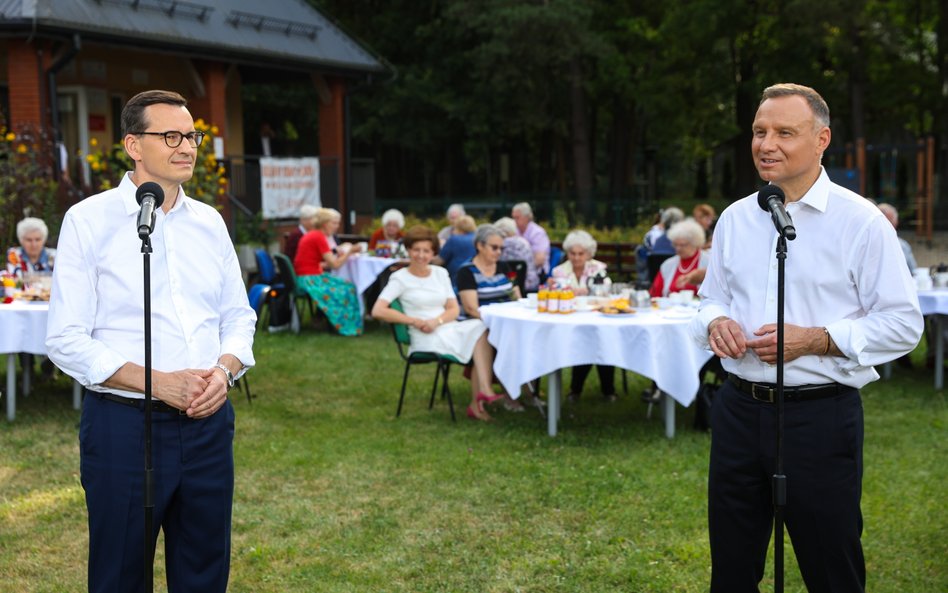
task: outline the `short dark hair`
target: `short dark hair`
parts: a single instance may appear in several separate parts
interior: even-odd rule
[[[130,133],[143,132],[149,123],[145,119],[144,111],[146,107],[155,104],[167,104],[185,107],[188,101],[180,94],[174,91],[158,90],[149,90],[137,94],[128,101],[122,111],[121,117],[122,137]]]
[[[763,92],[761,98],[761,104],[768,99],[787,96],[800,96],[804,98],[812,111],[817,125],[828,127],[830,126],[830,111],[828,105],[818,92],[812,88],[807,86],[791,83],[779,83],[766,88]]]
[[[415,243],[426,241],[430,242],[435,256],[439,253],[440,242],[436,233],[431,228],[419,225],[411,228],[406,232],[402,240],[403,243],[407,249],[411,249]]]

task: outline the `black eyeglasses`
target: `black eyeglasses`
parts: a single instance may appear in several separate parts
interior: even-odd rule
[[[487,247],[493,251],[500,251],[503,249],[503,245],[499,245],[487,243],[485,243],[486,247]]]
[[[186,137],[195,148],[202,144],[206,134],[198,131],[186,133],[175,131],[169,131],[165,132],[137,132],[136,135],[151,135],[163,137],[166,144],[169,148],[178,148]]]

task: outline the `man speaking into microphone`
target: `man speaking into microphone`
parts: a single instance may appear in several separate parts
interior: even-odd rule
[[[233,456],[234,411],[226,395],[234,380],[254,364],[252,345],[256,317],[248,303],[235,253],[223,220],[214,208],[188,197],[180,185],[190,179],[203,133],[196,131],[184,97],[174,92],[154,90],[137,94],[125,105],[121,117],[125,150],[135,165],[116,188],[90,197],[70,208],[63,221],[52,291],[46,344],[53,362],[86,387],[79,433],[81,473],[89,517],[89,592],[137,592],[144,587],[143,432],[145,375],[144,362],[144,295],[142,237],[151,237],[153,443],[155,539],[159,525],[165,536],[168,591],[225,592],[229,573],[231,515],[234,477]]]
[[[879,377],[872,367],[912,351],[922,334],[922,320],[915,291],[893,228],[871,202],[830,181],[820,161],[831,140],[829,107],[815,89],[795,84],[778,84],[765,89],[753,124],[752,153],[760,178],[783,191],[763,190],[737,201],[723,212],[715,229],[707,275],[700,289],[701,307],[691,327],[697,340],[718,355],[730,376],[716,395],[711,414],[712,437],[709,470],[709,535],[712,564],[711,592],[756,593],[762,577],[773,524],[772,480],[775,473],[775,392],[777,349],[777,226],[796,232],[787,248],[784,339],[785,430],[783,444],[787,499],[783,516],[808,593],[853,593],[865,591],[865,564],[861,544],[862,519],[860,504],[862,474],[863,420],[859,389]],[[784,205],[770,200],[775,194],[786,196]]]

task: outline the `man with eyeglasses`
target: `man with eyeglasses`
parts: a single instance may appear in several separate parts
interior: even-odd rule
[[[222,219],[215,209],[187,196],[181,185],[190,179],[203,133],[196,131],[184,97],[174,92],[155,90],[137,94],[122,109],[123,145],[135,168],[124,176],[118,187],[85,199],[66,212],[58,244],[61,250],[54,275],[46,344],[52,361],[86,387],[79,433],[81,474],[89,516],[89,592],[141,591],[143,587],[143,431],[144,407],[143,263],[137,225],[136,189],[145,181],[160,184],[165,197],[155,216],[151,261],[153,371],[151,376],[153,397],[154,522],[165,532],[167,587],[172,591],[225,592],[228,582],[233,488],[233,453],[234,411],[226,395],[234,380],[254,364],[252,345],[256,316],[248,304],[234,249]]]

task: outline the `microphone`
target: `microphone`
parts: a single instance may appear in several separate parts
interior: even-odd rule
[[[162,188],[156,182],[146,182],[137,188],[136,199],[141,208],[137,221],[137,226],[139,237],[144,240],[153,232],[155,221],[155,210],[161,206],[164,200],[164,194]]]
[[[779,186],[773,185],[768,185],[758,191],[758,204],[763,211],[770,213],[777,231],[789,240],[794,240],[796,236],[796,232],[792,219],[784,207],[785,196],[784,192]]]

